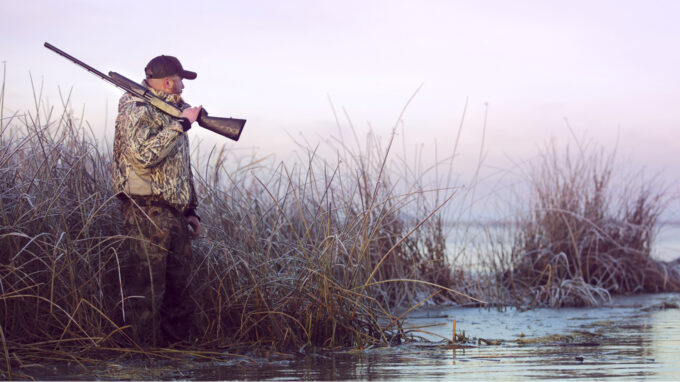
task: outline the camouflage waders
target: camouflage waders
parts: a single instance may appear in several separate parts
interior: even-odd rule
[[[187,219],[176,209],[164,203],[148,198],[136,198],[132,201],[128,199],[122,201],[122,211],[124,222],[124,229],[127,236],[127,251],[123,266],[125,271],[123,277],[125,300],[125,324],[131,324],[133,339],[140,345],[161,346],[188,338],[192,323],[193,305],[189,297],[187,288],[190,274],[191,256],[191,235],[187,226]]]

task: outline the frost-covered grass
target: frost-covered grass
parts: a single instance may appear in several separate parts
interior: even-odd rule
[[[248,349],[283,350],[356,348],[399,343],[407,337],[395,312],[422,301],[471,300],[446,286],[453,284],[439,209],[456,195],[452,189],[426,190],[420,183],[405,184],[394,171],[389,156],[391,141],[385,143],[369,134],[364,145],[351,148],[342,144],[335,148],[333,160],[324,158],[313,149],[306,150],[307,157],[293,164],[274,163],[256,158],[237,158],[227,150],[215,150],[193,164],[205,236],[195,241],[190,294],[197,308],[192,349]],[[112,190],[110,144],[97,141],[89,129],[72,116],[66,100],[60,113],[45,107],[37,95],[35,109],[21,115],[4,116],[0,138],[0,337],[7,376],[14,376],[17,352],[52,359],[76,359],[108,348],[123,354],[143,350],[131,344],[124,327],[112,317],[122,316],[121,233],[119,203]]]
[[[412,334],[402,328],[403,310],[428,302],[515,304],[525,306],[597,305],[611,294],[679,290],[678,268],[654,261],[649,257],[658,218],[665,204],[664,189],[654,183],[629,181],[619,188],[611,182],[617,169],[612,157],[583,144],[576,155],[568,151],[563,156],[551,145],[527,172],[531,191],[519,203],[530,213],[518,214],[508,234],[513,245],[500,244],[491,233],[479,248],[458,248],[455,255],[446,250],[447,226],[455,215],[440,209],[452,200],[473,200],[475,179],[465,191],[450,186],[455,153],[426,169],[392,156],[394,134],[385,141],[371,134],[360,141],[351,125],[340,128],[354,134],[354,145],[337,139],[329,150],[302,146],[303,157],[292,163],[237,155],[228,149],[216,149],[194,160],[194,173],[205,235],[195,241],[190,293],[196,307],[191,352],[209,358],[212,350],[243,352],[254,349],[276,351],[354,348],[401,343]],[[122,315],[121,234],[119,203],[112,190],[110,142],[98,142],[86,124],[71,115],[67,97],[60,112],[44,107],[38,91],[35,108],[20,115],[1,115],[0,136],[0,353],[4,358],[2,373],[10,377],[22,376],[16,365],[39,359],[82,361],[96,352],[169,356],[168,350],[140,349],[126,335],[126,327],[112,318]],[[471,253],[478,257],[474,269],[462,260]],[[446,179],[441,186],[424,184],[427,178]]]
[[[531,306],[595,306],[609,300],[611,294],[623,294],[680,290],[680,275],[676,266],[653,260],[650,255],[661,213],[669,201],[669,193],[660,180],[641,173],[626,176],[622,168],[616,165],[615,152],[607,153],[591,143],[577,142],[577,150],[567,147],[561,151],[554,145],[547,146],[537,161],[527,170],[531,192],[527,204],[531,206],[528,213],[518,215],[514,244],[505,271],[499,275],[506,287],[517,292],[517,299]]]

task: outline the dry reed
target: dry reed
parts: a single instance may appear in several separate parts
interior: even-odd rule
[[[660,182],[646,180],[643,176],[627,177],[618,187],[615,183],[621,176],[615,163],[615,151],[608,154],[592,145],[579,143],[576,155],[568,146],[562,155],[555,145],[549,145],[529,172],[534,206],[529,214],[520,216],[514,243],[504,271],[498,274],[504,285],[513,292],[517,304],[533,306],[594,306],[608,300],[612,294],[670,291],[680,291],[680,278],[677,268],[651,258],[650,254],[660,215],[668,200]]]
[[[195,241],[190,294],[197,307],[191,341],[192,355],[214,357],[208,349],[282,351],[308,351],[402,343],[409,335],[400,327],[408,308],[431,302],[483,303],[469,296],[480,296],[496,304],[513,303],[524,306],[596,305],[614,293],[678,290],[680,276],[676,268],[652,260],[649,255],[658,218],[664,205],[663,192],[656,192],[653,184],[612,190],[614,159],[581,144],[578,155],[559,156],[553,145],[542,157],[542,162],[530,170],[534,207],[529,215],[520,215],[511,250],[489,234],[482,248],[486,260],[474,268],[453,262],[460,255],[447,253],[445,221],[440,208],[457,196],[450,184],[453,155],[427,170],[436,172],[440,165],[449,166],[445,187],[424,187],[425,172],[389,158],[394,132],[387,143],[368,133],[362,147],[350,122],[356,148],[338,139],[331,160],[320,154],[318,147],[301,146],[307,157],[291,165],[258,158],[242,158],[223,148],[195,161],[195,177],[206,236]],[[141,349],[132,344],[115,317],[122,314],[120,211],[111,187],[111,156],[69,111],[69,97],[62,101],[63,111],[57,115],[42,103],[41,90],[36,90],[35,110],[0,118],[0,336],[3,365],[0,372],[10,378],[25,377],[16,367],[39,358],[87,362],[97,351],[120,356],[174,356],[166,350]]]
[[[193,349],[230,348],[301,351],[400,343],[407,338],[394,311],[440,289],[453,296],[458,292],[436,285],[450,282],[441,220],[436,211],[453,196],[453,192],[433,205],[419,186],[401,188],[391,181],[388,157],[391,141],[385,148],[371,135],[365,147],[355,151],[343,146],[335,162],[329,162],[312,150],[303,164],[273,166],[258,159],[245,163],[224,150],[211,154],[195,173],[206,237],[196,241],[191,278],[191,296],[197,308],[191,343]],[[41,90],[36,91],[35,110],[3,119],[0,143],[0,339],[5,360],[4,375],[21,377],[15,366],[27,360],[40,358],[84,360],[96,352],[113,351],[120,356],[152,352],[133,347],[116,317],[123,314],[120,259],[121,244],[119,206],[111,185],[111,156],[69,111],[68,97],[62,101],[63,111],[58,116],[41,102]]]

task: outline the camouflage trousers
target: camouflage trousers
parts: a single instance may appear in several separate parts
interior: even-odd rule
[[[193,304],[188,296],[188,284],[192,254],[190,236],[186,218],[175,208],[140,198],[133,201],[125,199],[122,203],[122,210],[127,250],[123,258],[123,289],[125,297],[124,324],[132,324],[132,337],[140,345],[162,346],[188,338],[192,323]]]

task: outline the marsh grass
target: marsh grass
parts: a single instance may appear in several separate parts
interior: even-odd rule
[[[512,291],[516,304],[533,306],[596,306],[609,299],[611,294],[623,294],[680,290],[680,277],[676,267],[654,260],[650,256],[659,217],[669,199],[663,185],[656,179],[645,178],[642,173],[627,177],[616,164],[615,152],[607,153],[593,144],[578,142],[575,150],[567,146],[562,152],[553,144],[546,147],[539,159],[528,171],[531,190],[533,207],[528,214],[519,215],[513,247],[506,260],[503,272],[497,273],[506,287]]]
[[[309,148],[306,160],[290,165],[255,158],[245,160],[224,149],[212,151],[202,163],[197,159],[194,173],[199,195],[205,236],[195,241],[190,294],[197,308],[191,353],[211,358],[211,348],[225,351],[305,351],[396,344],[408,339],[401,326],[402,318],[393,312],[446,294],[463,299],[471,298],[439,284],[451,284],[439,209],[456,194],[451,190],[437,190],[437,195],[447,194],[433,202],[427,200],[433,192],[392,179],[389,156],[392,139],[386,145],[370,133],[364,147],[341,146],[332,162]],[[0,336],[4,364],[3,373],[10,378],[22,375],[21,367],[41,359],[62,360],[84,363],[104,351],[120,356],[140,354],[171,357],[173,353],[166,349],[140,349],[126,334],[126,325],[116,318],[124,315],[121,263],[120,207],[111,187],[111,154],[70,111],[69,96],[62,97],[62,113],[42,103],[42,89],[35,89],[35,109],[3,119],[0,143]]]
[[[200,253],[209,253],[194,279],[202,281],[195,287],[206,310],[200,313],[205,341],[218,338],[234,343],[251,343],[255,341],[265,346],[315,347],[334,348],[399,343],[405,339],[400,317],[392,316],[393,312],[419,302],[433,300],[439,293],[466,299],[472,298],[446,287],[452,283],[439,210],[456,194],[451,189],[443,200],[431,200],[438,190],[423,190],[420,184],[400,184],[400,174],[392,172],[389,156],[392,140],[385,144],[370,132],[363,146],[350,147],[344,144],[335,145],[333,160],[328,160],[318,153],[319,149],[302,146],[308,156],[291,167],[282,163],[263,173],[257,166],[268,167],[262,161],[252,160],[246,165],[226,165],[240,162],[224,150],[208,155],[209,171],[203,172],[198,184],[204,195],[201,205],[211,212],[204,220],[211,231],[207,235],[215,239],[203,241]],[[353,131],[351,124],[346,130]]]
[[[325,148],[299,144],[303,156],[292,163],[238,155],[224,147],[194,158],[194,174],[205,235],[195,241],[190,287],[196,310],[192,337],[184,349],[142,349],[127,336],[121,279],[121,210],[111,188],[111,153],[71,111],[68,95],[61,98],[61,112],[42,103],[42,89],[34,87],[35,109],[7,116],[2,108],[4,91],[0,94],[0,347],[3,376],[27,378],[23,371],[41,360],[68,361],[84,366],[103,357],[180,357],[188,354],[201,360],[254,352],[306,352],[398,344],[410,340],[416,331],[405,330],[401,325],[407,312],[424,304],[441,303],[535,306],[594,305],[608,299],[610,294],[678,290],[680,276],[677,269],[649,257],[658,219],[666,201],[663,190],[656,183],[625,183],[625,187],[614,187],[615,159],[587,145],[579,145],[577,156],[568,150],[563,156],[550,145],[537,165],[527,170],[533,197],[529,214],[517,214],[517,221],[498,237],[493,227],[482,227],[483,236],[478,248],[459,248],[452,254],[446,245],[449,222],[463,219],[464,212],[443,209],[453,200],[468,204],[475,200],[474,187],[478,181],[484,147],[480,147],[480,164],[466,191],[456,188],[451,176],[458,140],[450,156],[434,159],[434,166],[423,169],[420,156],[411,162],[392,153],[399,121],[386,141],[370,132],[360,140],[350,121],[337,125],[341,136]],[[428,185],[425,180],[433,177],[444,186]],[[466,228],[455,226],[456,234],[466,235]]]

